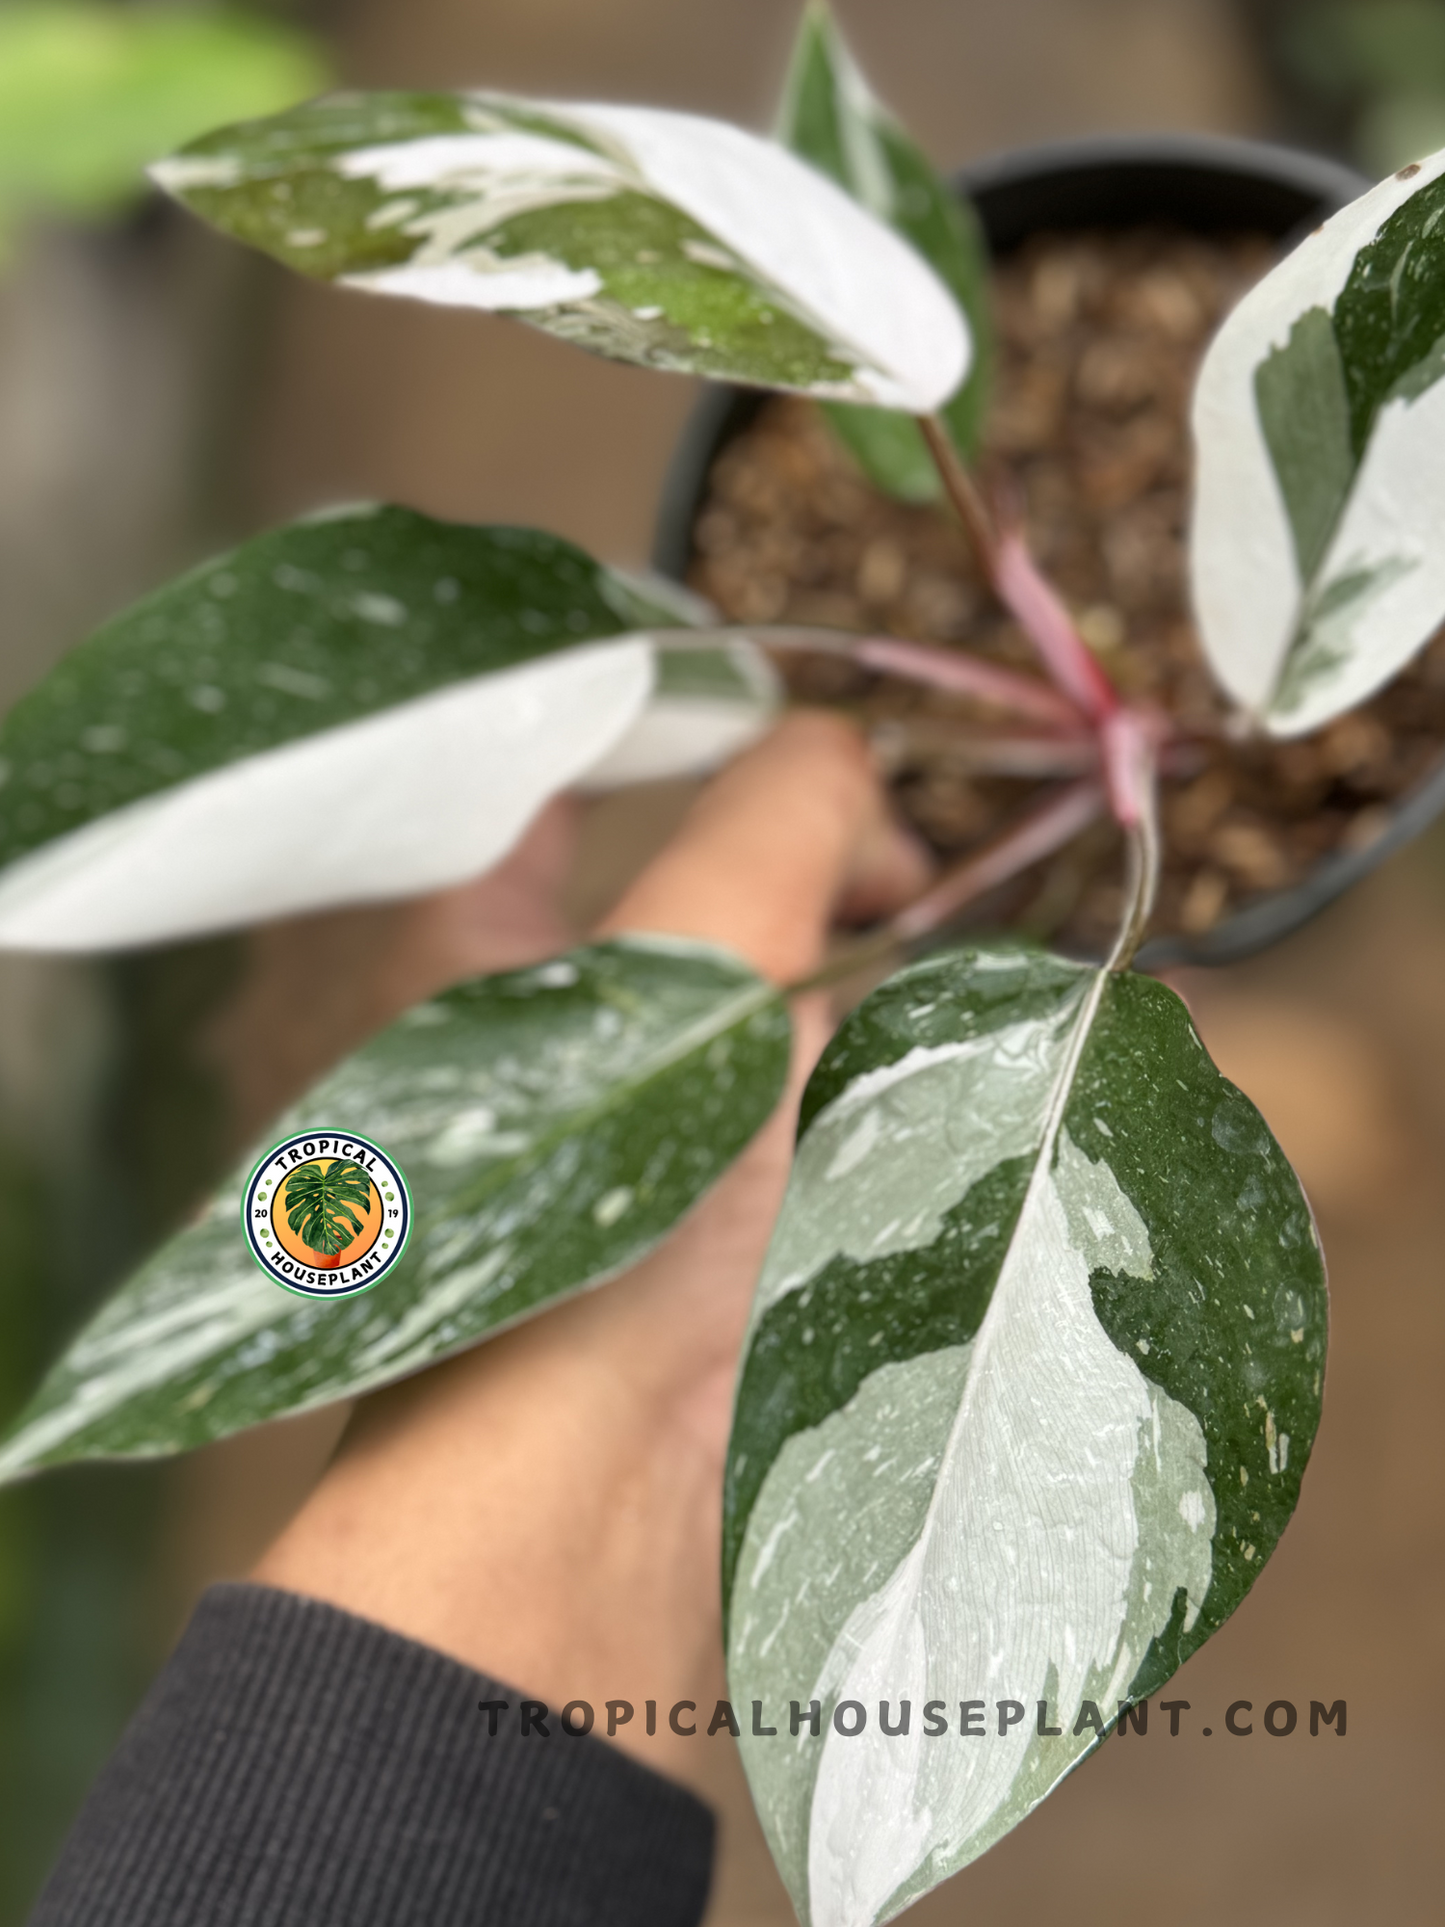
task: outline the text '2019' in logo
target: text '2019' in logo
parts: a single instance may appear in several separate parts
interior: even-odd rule
[[[332,1298],[350,1296],[373,1287],[392,1269],[404,1250],[411,1227],[411,1199],[400,1167],[378,1146],[357,1134],[333,1130],[312,1130],[291,1136],[271,1148],[253,1171],[246,1188],[242,1208],[243,1227],[250,1250],[264,1272],[285,1289],[311,1297]]]

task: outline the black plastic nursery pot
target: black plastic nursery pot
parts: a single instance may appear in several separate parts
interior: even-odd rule
[[[1002,259],[1034,235],[1082,230],[1123,230],[1162,224],[1204,235],[1255,232],[1288,244],[1363,192],[1369,184],[1350,169],[1329,159],[1267,144],[1201,136],[1136,136],[1058,143],[1006,153],[963,171],[957,182],[979,213],[993,256]],[[1167,935],[1150,940],[1139,957],[1141,968],[1234,962],[1261,951],[1297,929],[1445,811],[1445,749],[1425,776],[1394,802],[1387,826],[1364,848],[1339,850],[1321,859],[1296,885],[1255,896],[1200,936]],[[770,398],[749,390],[710,389],[684,431],[668,478],[654,546],[655,567],[681,581],[695,558],[694,528],[705,501],[710,471],[721,451],[751,423]]]

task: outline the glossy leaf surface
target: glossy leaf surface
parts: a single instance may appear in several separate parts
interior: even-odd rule
[[[513,315],[597,353],[645,366],[925,412],[951,395],[965,372],[969,341],[953,300],[928,267],[886,227],[780,147],[725,123],[651,108],[528,101],[495,93],[340,95],[278,117],[213,133],[153,170],[156,180],[208,220],[304,273],[362,288]]]
[[[0,945],[48,950],[144,943],[342,902],[380,899],[441,886],[480,872],[503,856],[547,798],[585,775],[647,723],[656,670],[644,624],[681,618],[569,544],[536,531],[447,524],[398,508],[354,510],[265,534],[150,596],[75,649],[0,725]],[[771,706],[734,695],[721,716],[704,716],[692,739],[675,741],[651,718],[649,774],[671,774],[705,764],[765,725]]]
[[[1445,153],[1403,170],[1324,223],[1241,302],[1222,327],[1201,370],[1195,405],[1198,469],[1192,553],[1194,596],[1208,656],[1223,685],[1276,736],[1304,734],[1364,700],[1402,668],[1445,619],[1445,457]]]
[[[938,411],[953,441],[965,459],[976,451],[987,400],[991,333],[987,301],[987,254],[977,217],[873,95],[829,8],[819,0],[810,0],[801,23],[779,123],[779,139],[900,233],[930,264],[953,295],[968,324],[974,354],[965,380]],[[941,493],[938,477],[919,430],[909,415],[828,403],[830,421],[872,482],[892,494],[909,501],[933,500]]]
[[[702,1196],[765,1121],[781,1095],[789,1056],[790,1022],[781,996],[730,955],[701,945],[638,937],[589,947],[533,969],[474,981],[414,1010],[330,1074],[267,1138],[336,1126],[371,1137],[404,1169],[415,1223],[405,1254],[372,1292],[336,1301],[297,1298],[268,1281],[247,1252],[238,1213],[247,1178],[266,1145],[239,1166],[202,1221],[170,1241],[81,1332],[0,1444],[0,1478],[83,1457],[144,1457],[179,1451],[271,1418],[325,1404],[409,1374],[635,1262]]]
[[[830,1045],[807,1090],[795,1172],[760,1284],[736,1402],[725,1513],[730,1685],[735,1702],[761,1701],[780,1736],[742,1741],[756,1804],[801,1918],[812,1927],[860,1927],[889,1918],[1005,1834],[1094,1746],[1123,1703],[1151,1695],[1240,1602],[1289,1519],[1318,1420],[1327,1328],[1322,1259],[1299,1185],[1254,1107],[1212,1067],[1178,998],[1153,980],[1105,973],[1020,948],[947,955],[904,971],[866,1001]],[[788,1702],[822,1702],[822,1736],[787,1736]],[[846,1738],[829,1717],[846,1700],[866,1712],[865,1729]],[[986,1734],[960,1738],[961,1701],[987,1707]],[[894,1728],[910,1702],[909,1732],[881,1734],[880,1701]],[[994,1723],[1001,1699],[1021,1709],[1004,1733]]]

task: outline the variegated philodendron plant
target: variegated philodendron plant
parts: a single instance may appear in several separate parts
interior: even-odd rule
[[[807,11],[776,140],[681,113],[466,93],[344,95],[208,136],[153,170],[160,185],[213,224],[317,279],[517,318],[617,360],[817,397],[877,485],[909,499],[945,493],[964,516],[997,592],[1039,647],[1043,676],[1016,675],[960,651],[835,633],[726,629],[678,589],[618,573],[544,532],[448,525],[399,507],[346,509],[267,534],[165,587],[94,635],[13,710],[0,733],[0,941],[39,951],[129,946],[457,882],[499,861],[552,794],[710,768],[766,728],[780,696],[769,654],[809,646],[981,696],[1041,744],[1093,742],[1096,770],[1048,790],[1017,836],[898,920],[898,937],[920,937],[969,893],[1114,812],[1132,857],[1127,911],[1114,956],[1086,966],[1013,942],[936,952],[898,972],[846,1020],[806,1089],[793,1182],[759,1288],[738,1385],[726,1490],[723,1583],[735,1700],[820,1705],[818,1722],[742,1741],[758,1810],[803,1922],[851,1927],[887,1920],[1004,1834],[1234,1611],[1293,1510],[1320,1412],[1327,1314],[1321,1253],[1301,1188],[1255,1109],[1215,1071],[1177,997],[1127,967],[1147,920],[1156,861],[1154,772],[1170,726],[1123,703],[1079,640],[1068,612],[969,479],[988,362],[974,221],[869,91],[823,8]],[[244,1167],[204,1219],[168,1243],[81,1332],[0,1442],[5,1477],[80,1458],[167,1454],[409,1374],[634,1263],[713,1185],[777,1103],[789,1051],[788,999],[733,957],[692,943],[621,939],[456,989],[414,1010],[335,1070],[269,1136],[339,1119],[387,1147],[411,1179],[415,1234],[383,1292],[329,1303],[284,1295],[255,1267],[236,1231]],[[1316,728],[1383,685],[1445,616],[1445,154],[1387,180],[1305,240],[1237,307],[1210,350],[1198,387],[1193,582],[1203,648],[1246,726],[1283,737]],[[986,1741],[958,1740],[958,1703],[976,1694],[1026,1710]],[[312,845],[290,827],[316,803],[328,830]]]

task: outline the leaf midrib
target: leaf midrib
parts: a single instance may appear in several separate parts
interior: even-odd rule
[[[1111,973],[1104,967],[1094,972],[1094,982],[1083,994],[1071,1037],[1045,1117],[1040,1143],[1013,1229],[1000,1262],[998,1279],[1003,1280],[1021,1227],[1025,1226],[1038,1193],[1051,1174],[1053,1153],[1081,1061]],[[938,1469],[920,1530],[907,1556],[912,1557],[929,1541],[935,1524],[940,1492],[949,1466],[966,1426],[971,1422],[975,1390],[995,1330],[1008,1315],[1009,1291],[1000,1292],[996,1287],[976,1333],[958,1410],[939,1458]]]

